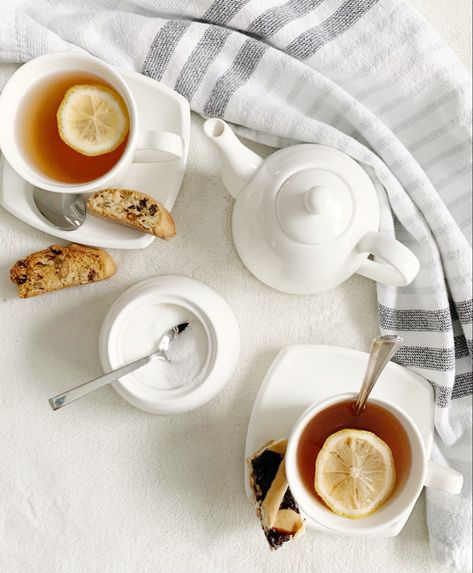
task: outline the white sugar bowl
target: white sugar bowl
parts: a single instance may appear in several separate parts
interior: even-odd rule
[[[170,363],[158,360],[151,363],[113,383],[112,387],[129,403],[145,411],[160,414],[176,414],[197,408],[212,399],[228,382],[236,367],[240,351],[240,337],[238,325],[235,315],[223,297],[206,285],[188,277],[178,276],[158,276],[146,280],[132,287],[119,297],[110,309],[104,320],[99,337],[99,355],[104,371],[110,371],[157,350],[161,338],[173,326],[186,322],[190,325],[181,335],[180,347],[187,344],[186,361]]]

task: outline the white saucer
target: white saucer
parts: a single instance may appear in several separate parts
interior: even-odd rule
[[[310,345],[284,347],[273,362],[264,379],[255,401],[248,427],[245,454],[245,460],[269,441],[288,437],[292,427],[302,413],[310,404],[321,401],[332,395],[349,392],[356,392],[359,388],[366,366],[368,354],[353,350],[339,347]],[[416,424],[423,438],[428,458],[432,447],[434,427],[434,398],[432,386],[417,374],[394,363],[390,362],[380,377],[371,396],[393,402],[404,409]],[[386,528],[379,536],[390,537],[397,535],[403,528],[413,508],[414,504],[397,523]],[[254,497],[249,482],[248,469],[245,461],[245,488],[247,496],[253,501]],[[309,527],[326,532],[331,532],[308,519],[306,523]]]
[[[184,152],[180,160],[148,164],[132,164],[121,186],[138,190],[153,197],[165,205],[168,210],[172,209],[180,188],[186,164],[190,137],[190,112],[187,100],[177,93],[156,81],[135,72],[115,67],[128,84],[136,100],[140,115],[144,117],[147,129],[159,129],[174,132],[182,137],[184,144]],[[154,240],[153,236],[88,215],[84,224],[79,229],[72,231],[61,231],[50,224],[38,211],[33,201],[32,194],[33,187],[16,173],[4,158],[0,156],[0,204],[13,215],[30,225],[57,237],[76,242],[100,247],[122,249],[137,249],[146,247]]]

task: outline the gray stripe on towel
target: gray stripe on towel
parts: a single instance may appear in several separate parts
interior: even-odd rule
[[[450,309],[432,310],[419,310],[415,309],[403,310],[399,310],[387,307],[379,303],[379,318],[381,327],[386,330],[401,331],[429,331],[444,332],[452,330],[452,319]]]
[[[189,26],[191,21],[177,20],[170,20],[162,27],[156,35],[149,49],[143,65],[143,74],[159,81],[162,77],[166,68],[177,45]]]
[[[452,393],[452,399],[456,399],[473,394],[473,375],[472,371],[461,374],[455,376],[455,381]]]
[[[432,176],[432,183],[437,190],[440,190],[446,188],[451,185],[455,185],[458,187],[460,184],[459,178],[466,177],[470,178],[469,183],[471,182],[472,165],[470,161],[470,163],[461,167],[453,172],[451,172],[446,175],[440,180],[435,180]]]
[[[270,8],[258,16],[250,25],[248,29],[248,33],[262,38],[267,38],[273,35],[290,22],[314,10],[324,0],[290,0],[285,4]]]
[[[214,117],[222,117],[229,102],[234,93],[248,81],[268,47],[266,45],[252,39],[248,39],[242,45],[232,64],[216,82],[204,107],[203,112],[205,116]]]
[[[176,81],[175,88],[180,94],[190,101],[200,84],[208,68],[217,56],[231,32],[227,29],[215,26],[209,26],[202,37],[197,44],[182,69]]]
[[[440,127],[435,129],[409,145],[409,149],[411,153],[413,153],[423,147],[429,144],[440,137],[445,135],[459,127],[463,121],[464,124],[471,123],[471,113],[467,113],[459,115],[452,120],[448,122]]]
[[[462,334],[454,337],[455,358],[458,359],[470,356],[470,351],[466,337]]]
[[[469,372],[461,374],[455,376],[455,380],[453,388],[444,386],[431,382],[435,391],[435,401],[437,406],[443,408],[448,407],[451,399],[459,399],[471,395],[473,392],[473,379],[472,372]]]
[[[432,84],[439,80],[445,80],[446,73],[444,69],[440,69],[437,73],[421,82],[412,82],[412,87],[404,93],[396,98],[390,100],[386,103],[386,97],[380,98],[382,105],[375,112],[377,116],[383,116],[401,105],[409,102],[415,97],[419,95],[425,89],[431,88]],[[417,60],[403,61],[401,65],[393,67],[391,72],[385,81],[381,81],[364,89],[357,90],[356,94],[356,98],[362,100],[369,98],[383,90],[390,88],[398,82],[405,78],[412,70],[418,70],[421,63]],[[425,47],[426,52],[433,54],[437,50],[445,49],[445,42],[436,38],[434,42]],[[405,41],[412,41],[412,36]]]
[[[460,152],[465,151],[469,155],[471,148],[471,141],[464,141],[448,149],[444,150],[440,153],[430,159],[426,162],[422,164],[422,169],[427,172],[430,168],[435,166]]]
[[[213,4],[209,7],[200,20],[206,22],[223,26],[229,22],[242,7],[251,0],[215,0]]]
[[[454,88],[431,103],[422,107],[421,109],[391,128],[394,133],[410,128],[420,121],[426,118],[431,114],[435,112],[447,103],[449,103],[452,99],[459,98],[467,89],[467,84],[457,84]]]
[[[463,323],[472,323],[473,305],[472,299],[464,301],[456,302],[450,301],[450,308],[453,319],[459,319]]]
[[[453,348],[441,348],[414,346],[402,346],[396,353],[394,360],[404,366],[411,367],[416,367],[431,370],[446,371],[455,369],[455,357]]]
[[[459,179],[466,176],[470,177],[472,170],[472,164],[470,163],[461,167],[452,172],[450,172],[439,180],[432,178],[431,184],[438,190],[445,188],[452,184],[458,185],[460,184]],[[425,177],[419,178],[404,183],[404,188],[412,192],[422,188],[426,185],[426,181]]]
[[[295,58],[303,60],[313,55],[326,44],[333,40],[346,31],[368,12],[379,0],[365,0],[361,3],[357,0],[347,0],[344,4],[322,23],[301,34],[290,43],[286,48],[286,52]]]

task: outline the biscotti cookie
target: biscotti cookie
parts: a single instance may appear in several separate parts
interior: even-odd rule
[[[95,282],[111,277],[116,272],[116,266],[111,256],[105,250],[74,244],[67,246],[53,245],[46,249],[29,255],[24,259],[17,261],[10,271],[10,279],[17,285],[19,297],[25,298],[68,287]]]
[[[93,214],[156,236],[169,241],[176,233],[176,227],[172,216],[163,205],[151,197],[140,192],[126,189],[111,188],[97,192],[88,199],[87,206],[88,210]]]

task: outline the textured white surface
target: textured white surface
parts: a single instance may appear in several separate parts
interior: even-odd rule
[[[51,237],[28,227],[0,209],[0,322],[3,338],[0,353],[3,374],[0,386],[0,462],[0,571],[7,573],[203,571],[228,572],[378,572],[382,563],[383,572],[440,573],[446,570],[431,560],[425,524],[425,506],[422,498],[402,533],[397,538],[375,541],[349,539],[311,533],[275,554],[270,554],[244,492],[242,465],[246,429],[251,407],[266,370],[282,345],[298,343],[332,344],[365,350],[378,330],[374,284],[356,276],[333,291],[312,297],[292,297],[265,288],[242,267],[230,238],[231,201],[217,174],[216,154],[200,133],[201,120],[194,119],[188,171],[174,210],[179,235],[171,242],[156,241],[143,252],[113,252],[119,271],[111,281],[27,300],[16,299],[14,286],[8,282],[8,269],[17,258],[55,242]],[[113,300],[129,286],[153,274],[183,273],[209,284],[225,297],[237,314],[242,334],[242,362],[228,386],[214,401],[194,412],[167,419],[135,410],[107,388],[57,413],[50,412],[47,397],[100,373],[97,348],[99,326]],[[470,65],[471,5],[465,0],[446,1],[416,0],[416,4],[458,52],[466,65]]]
[[[464,65],[471,73],[472,65],[472,43],[471,39],[472,29],[472,0],[411,0],[412,3],[418,10],[430,23],[455,52]]]

